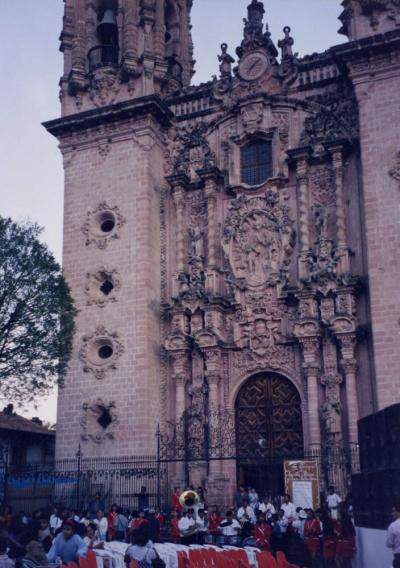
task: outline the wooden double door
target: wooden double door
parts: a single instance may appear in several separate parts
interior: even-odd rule
[[[269,492],[280,495],[284,490],[283,469],[283,460],[288,459],[297,459],[303,456],[303,437],[301,403],[300,396],[294,385],[287,378],[275,373],[263,373],[251,377],[243,386],[239,392],[236,403],[236,436],[238,484],[253,486],[262,494]]]

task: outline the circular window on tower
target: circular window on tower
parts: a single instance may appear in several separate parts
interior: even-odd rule
[[[120,231],[125,222],[125,220],[116,206],[110,206],[105,202],[101,202],[96,209],[92,210],[87,213],[86,221],[82,227],[82,231],[86,236],[86,245],[95,244],[100,248],[105,248],[111,239],[120,237]]]
[[[86,277],[85,290],[87,297],[87,305],[96,305],[103,308],[107,303],[117,301],[117,297],[121,286],[121,278],[119,272],[114,269],[110,270],[103,266],[93,273],[87,273]]]
[[[123,346],[119,339],[118,334],[108,332],[104,326],[98,326],[95,331],[91,334],[83,337],[82,345],[80,351],[80,358],[84,364],[84,371],[93,373],[97,379],[103,379],[107,371],[111,370],[116,368],[116,362],[123,352]]]

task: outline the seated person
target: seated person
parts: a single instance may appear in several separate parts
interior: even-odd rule
[[[86,530],[86,534],[83,539],[84,542],[87,546],[89,550],[96,549],[104,549],[104,542],[100,540],[98,531],[95,523],[90,523]]]
[[[86,555],[88,548],[81,537],[76,534],[75,523],[71,520],[65,520],[62,527],[62,532],[58,534],[54,541],[50,550],[47,554],[47,559],[51,562],[55,562],[58,557],[60,557],[64,565],[70,562],[75,561],[81,557],[86,557]]]
[[[135,529],[132,531],[130,536],[132,544],[128,548],[126,552],[126,561],[134,560],[139,563],[141,567],[152,567],[153,561],[158,557],[154,549],[152,541],[149,538],[149,531],[145,523],[139,529]]]
[[[226,511],[225,519],[221,523],[219,528],[223,536],[223,540],[225,544],[230,544],[235,545],[238,540],[238,535],[240,531],[240,526],[239,522],[235,519],[231,510]]]
[[[39,525],[38,536],[37,540],[41,543],[46,553],[49,551],[52,545],[52,538],[50,525],[49,520],[45,515],[41,515],[39,519]]]

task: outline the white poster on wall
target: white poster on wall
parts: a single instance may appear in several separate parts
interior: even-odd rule
[[[313,508],[313,494],[312,481],[301,481],[293,480],[292,485],[292,490],[293,494],[292,496],[292,500],[295,506],[296,507],[309,508]]]

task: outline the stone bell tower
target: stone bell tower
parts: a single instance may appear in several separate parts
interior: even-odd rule
[[[193,69],[190,17],[191,0],[66,0],[60,49],[64,54],[64,71],[60,81],[62,117],[44,125],[59,140],[65,173],[63,266],[78,310],[73,354],[63,388],[59,390],[57,440],[57,458],[74,456],[80,443],[84,456],[149,454],[155,451],[155,434],[161,406],[161,395],[159,386],[160,348],[160,188],[162,184],[165,136],[172,114],[163,100],[168,93],[189,84]]]

